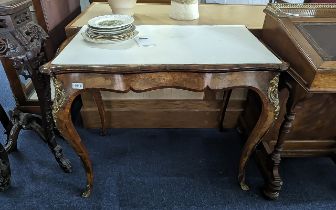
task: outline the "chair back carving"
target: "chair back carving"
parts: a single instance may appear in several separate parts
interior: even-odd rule
[[[59,46],[66,38],[65,30],[65,26],[70,23],[73,19],[79,15],[81,11],[80,4],[80,0],[32,0],[34,8],[36,13],[36,17],[38,22],[48,34],[49,38],[46,43],[46,49],[45,49],[48,60],[49,59],[53,58],[54,55]]]

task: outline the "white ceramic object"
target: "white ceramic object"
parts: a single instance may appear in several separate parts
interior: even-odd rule
[[[194,20],[199,18],[198,0],[172,0],[171,3],[169,16],[173,19],[180,20]]]
[[[108,0],[108,2],[112,10],[112,13],[115,14],[120,14],[133,16],[134,14],[134,9],[137,0]]]

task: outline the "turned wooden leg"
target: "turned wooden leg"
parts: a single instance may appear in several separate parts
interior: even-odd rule
[[[263,192],[266,197],[272,199],[277,199],[279,195],[279,193],[283,184],[281,177],[280,178],[279,168],[281,160],[281,154],[284,142],[291,129],[293,120],[295,119],[295,112],[293,111],[288,111],[290,112],[286,114],[285,119],[282,124],[279,131],[279,134],[277,142],[271,155],[271,168],[268,170],[271,171],[271,175],[267,181],[263,189]]]
[[[263,194],[268,198],[273,200],[278,198],[283,182],[280,175],[279,170],[281,159],[281,154],[283,147],[284,142],[287,138],[287,137],[290,132],[292,127],[292,123],[295,118],[295,106],[298,101],[294,101],[294,96],[295,92],[289,83],[285,83],[283,89],[285,90],[288,97],[286,104],[286,110],[285,114],[284,119],[280,127],[277,141],[275,145],[272,153],[268,156],[264,155],[260,158],[257,156],[259,164],[262,168],[266,182],[263,188]]]
[[[302,97],[302,94],[294,87],[292,87],[290,83],[281,83],[282,87],[281,88],[282,91],[285,91],[286,96],[285,98],[286,102],[285,109],[285,115],[279,130],[277,141],[271,154],[267,154],[267,153],[263,148],[258,152],[256,157],[257,161],[265,180],[265,184],[262,190],[264,195],[269,199],[276,200],[279,196],[279,194],[283,184],[279,171],[281,159],[281,153],[283,149],[283,145],[287,137],[291,130],[293,122],[295,118],[295,107]]]
[[[219,127],[220,131],[223,131],[223,124],[225,117],[225,116],[227,109],[230,99],[232,93],[232,89],[228,90],[225,90],[223,96],[223,105],[220,112]]]
[[[106,135],[106,117],[105,110],[101,94],[99,90],[92,90],[91,93],[98,109],[99,115],[100,115],[101,125],[101,135],[104,136]]]
[[[73,94],[69,97],[68,97],[60,93],[64,92],[59,92],[58,88],[60,88],[60,84],[55,84],[56,90],[56,94],[55,103],[53,107],[54,118],[56,123],[56,127],[57,127],[61,134],[70,144],[77,154],[81,160],[85,170],[87,177],[87,185],[83,193],[82,192],[82,197],[89,197],[93,186],[93,171],[91,162],[89,158],[88,152],[86,148],[82,142],[81,139],[72,122],[71,115],[71,105],[76,96],[80,94],[78,93]]]
[[[262,102],[262,111],[257,123],[252,131],[245,144],[242,152],[240,160],[239,169],[238,180],[240,185],[243,190],[250,190],[245,180],[245,172],[247,163],[257,146],[261,141],[263,137],[269,129],[278,115],[279,113],[278,85],[279,79],[278,75],[270,81],[270,86],[268,90],[262,91],[260,90],[256,91],[260,98]]]

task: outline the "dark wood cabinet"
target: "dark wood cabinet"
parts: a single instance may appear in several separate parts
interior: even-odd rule
[[[285,157],[320,156],[333,156],[336,148],[336,42],[336,4],[315,4],[311,5],[293,4],[274,4],[268,6],[265,10],[266,15],[261,38],[277,55],[290,64],[289,71],[281,76],[280,83],[280,96],[281,112],[273,127],[263,139],[263,143],[259,149],[259,161],[262,167],[274,167],[273,174],[265,174],[267,179],[273,179],[273,187],[269,186],[266,192],[271,197],[277,197],[282,184],[278,171],[278,167],[280,163],[280,156]],[[249,127],[253,125],[256,120],[255,116],[260,110],[256,107],[245,110],[244,114],[249,120],[241,123],[248,133]],[[249,94],[247,104],[257,104],[258,102],[253,94]],[[271,163],[263,163],[264,158],[260,154],[272,156]]]
[[[284,76],[282,81],[283,85],[289,84],[291,90],[290,101],[293,105],[292,109],[296,114],[292,127],[292,131],[287,135],[284,144],[285,149],[283,153],[289,156],[324,155],[330,154],[336,147],[336,78],[336,5],[328,5],[300,6],[295,7],[293,6],[280,5],[266,8],[266,15],[262,36],[263,41],[282,58],[290,64],[291,68],[288,76]],[[277,139],[277,128],[282,120],[280,117],[277,124],[265,139],[269,146],[272,147]]]

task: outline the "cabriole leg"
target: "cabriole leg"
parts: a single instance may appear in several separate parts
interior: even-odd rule
[[[74,100],[79,93],[66,93],[61,84],[57,79],[54,79],[55,87],[56,94],[53,107],[53,114],[56,125],[61,134],[70,144],[77,154],[81,160],[85,170],[87,179],[87,184],[85,189],[83,193],[82,192],[82,197],[89,197],[92,190],[93,184],[93,171],[91,162],[89,158],[88,152],[86,148],[82,142],[80,137],[73,124],[71,117],[71,106]]]
[[[249,186],[246,184],[245,177],[245,172],[247,163],[257,146],[262,140],[263,137],[267,132],[272,125],[274,121],[278,117],[280,108],[279,105],[278,91],[279,75],[276,75],[270,82],[268,90],[256,90],[256,91],[260,98],[262,102],[262,109],[261,114],[255,126],[247,140],[243,148],[242,154],[240,159],[238,180],[240,185],[243,190],[249,190]]]

